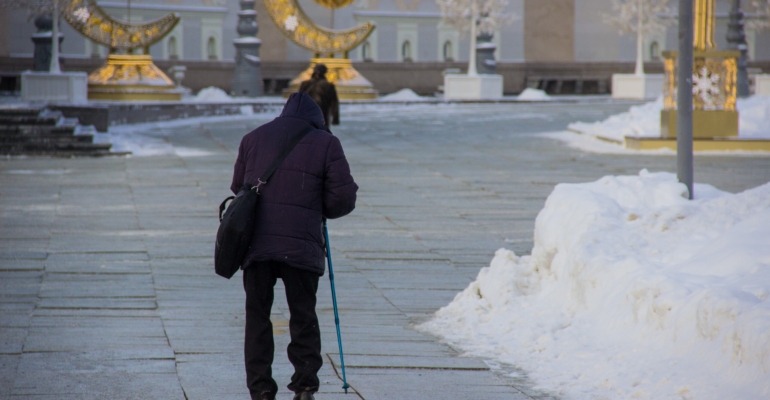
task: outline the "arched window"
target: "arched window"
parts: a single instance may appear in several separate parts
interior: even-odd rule
[[[649,55],[651,60],[658,60],[660,57],[659,45],[657,41],[653,41],[650,45],[650,53]]]
[[[168,58],[171,59],[178,59],[177,40],[175,36],[171,36],[168,40],[168,45],[167,43],[168,49]]]
[[[411,44],[408,40],[403,42],[402,47],[402,60],[405,61],[412,61],[412,57]]]
[[[453,50],[451,41],[448,40],[444,43],[443,48],[443,57],[445,61],[454,61],[453,54]]]
[[[207,47],[207,52],[209,61],[210,60],[217,60],[218,58],[217,54],[216,41],[214,37],[210,37],[208,40]]]
[[[371,60],[371,48],[370,41],[369,43],[368,41],[363,44],[362,49],[362,58],[364,61],[369,60]]]

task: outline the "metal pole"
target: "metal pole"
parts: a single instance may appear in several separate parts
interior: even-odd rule
[[[329,276],[330,280],[335,320],[340,358],[341,367],[343,382],[343,388],[346,394],[348,390],[349,386],[346,380],[346,376],[343,351],[340,326],[339,320],[335,286],[330,245],[326,218],[323,221],[323,231],[326,247],[327,258],[329,269]]]
[[[728,48],[740,51],[740,56],[738,60],[737,81],[737,95],[741,98],[745,98],[749,96],[749,85],[747,69],[747,45],[744,27],[744,14],[741,9],[740,0],[733,0],[731,9],[729,15],[728,33],[727,34]]]
[[[692,86],[693,52],[693,0],[679,0],[679,36],[678,69],[677,79],[678,83],[677,98],[677,174],[678,180],[686,185],[688,189],[689,199],[693,199],[693,109]]]
[[[51,34],[52,42],[52,48],[51,57],[49,69],[49,73],[54,74],[60,74],[61,70],[59,60],[59,23],[58,25],[59,19],[58,0],[53,0],[52,3],[53,7],[52,16],[52,36]]]

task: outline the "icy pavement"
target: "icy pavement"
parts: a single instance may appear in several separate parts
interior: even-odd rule
[[[242,359],[243,293],[238,274],[231,282],[215,276],[211,265],[217,206],[227,194],[234,157],[241,136],[269,116],[248,116],[129,127],[116,132],[128,147],[138,143],[149,149],[143,156],[89,159],[15,158],[0,160],[0,399],[247,399]],[[334,129],[341,139],[360,189],[358,207],[350,216],[330,223],[348,379],[355,392],[346,396],[331,361],[336,362],[337,346],[327,277],[318,290],[325,360],[318,399],[513,399],[546,398],[557,393],[546,387],[538,391],[517,362],[507,365],[459,355],[458,351],[414,329],[463,290],[502,246],[526,256],[531,251],[535,217],[557,182],[591,182],[605,175],[631,175],[646,167],[651,171],[674,170],[676,160],[672,156],[597,155],[580,152],[536,134],[561,129],[574,120],[601,120],[626,109],[629,105],[555,104],[433,104],[405,106],[343,106],[343,125]],[[696,156],[695,179],[735,193],[770,181],[770,158]],[[273,316],[276,338],[275,376],[281,388],[279,399],[291,399],[285,388],[292,372],[286,356],[288,312],[279,282]]]

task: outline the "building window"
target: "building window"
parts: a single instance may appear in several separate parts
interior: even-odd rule
[[[402,60],[406,62],[412,61],[412,56],[411,43],[407,40],[408,41],[404,41],[401,47],[402,53]]]
[[[363,44],[362,49],[362,59],[365,61],[371,61],[372,57],[371,56],[371,48],[370,41],[369,43],[368,41]]]
[[[207,52],[209,61],[210,60],[216,60],[218,59],[217,52],[216,41],[214,37],[210,37],[208,40],[207,47]]]
[[[650,48],[650,59],[653,60],[658,60],[660,57],[659,45],[657,41],[655,41],[651,43]]]
[[[171,36],[168,40],[168,58],[174,60],[179,58],[178,53],[177,44],[177,40],[175,36]]]
[[[454,61],[453,54],[453,50],[451,41],[448,40],[444,43],[443,48],[443,57],[445,61],[449,62]]]

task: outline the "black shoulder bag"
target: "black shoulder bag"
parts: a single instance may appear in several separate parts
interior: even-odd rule
[[[229,280],[238,270],[246,257],[251,242],[256,216],[256,207],[259,196],[259,187],[265,185],[271,176],[296,145],[306,134],[315,129],[311,124],[291,139],[282,152],[258,180],[257,184],[244,183],[237,195],[226,198],[219,206],[219,213],[220,225],[216,236],[215,253],[215,273]],[[226,202],[233,200],[228,207]]]

